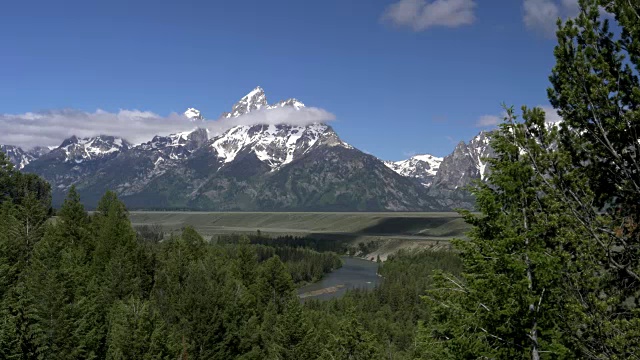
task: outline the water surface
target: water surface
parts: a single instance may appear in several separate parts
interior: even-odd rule
[[[316,299],[325,300],[342,297],[348,289],[353,289],[357,288],[366,289],[373,289],[379,282],[381,278],[377,275],[378,263],[356,258],[342,257],[343,265],[342,267],[326,275],[318,282],[304,286],[298,290],[299,297],[303,299]]]

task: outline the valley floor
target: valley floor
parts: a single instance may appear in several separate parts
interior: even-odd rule
[[[150,211],[131,211],[130,216],[133,226],[150,225],[159,225],[167,233],[179,233],[184,226],[192,226],[206,238],[213,239],[220,235],[233,234],[254,234],[259,233],[270,236],[280,236],[287,235],[345,242],[353,246],[361,244],[370,244],[360,256],[374,261],[379,257],[384,261],[388,255],[403,249],[422,249],[445,250],[450,248],[449,240],[453,238],[463,238],[469,227],[457,213],[447,212],[440,213],[432,212],[253,212],[172,212]]]

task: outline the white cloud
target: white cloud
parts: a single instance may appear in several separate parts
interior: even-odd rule
[[[17,114],[0,114],[0,144],[13,145],[29,148],[36,146],[57,146],[65,139],[73,135],[80,137],[89,137],[99,135],[111,135],[121,137],[135,144],[149,141],[154,135],[164,135],[193,129],[195,124],[185,117],[174,113],[167,116],[161,116],[150,111],[124,110],[114,113],[98,110],[94,112],[87,112],[69,109],[31,113]],[[316,108],[303,108],[299,110],[287,107],[261,111],[256,111],[237,118],[212,121],[205,121],[199,125],[207,128],[214,134],[219,134],[236,125],[275,124],[307,125],[316,122],[328,122],[335,119],[334,115],[322,109]]]
[[[557,18],[564,19],[577,16],[580,10],[578,0],[524,0],[524,10],[523,21],[528,29],[539,32],[545,36],[551,37],[555,36]]]
[[[501,119],[497,116],[493,115],[482,115],[476,122],[476,127],[492,127],[500,123]]]
[[[578,0],[562,0],[561,2],[563,7],[565,10],[568,16],[573,17],[577,16],[579,14],[580,10],[580,6]]]
[[[445,27],[457,27],[472,24],[475,20],[475,11],[476,4],[474,0],[435,0],[431,1],[423,0],[400,0],[387,8],[381,18],[398,26],[408,27],[416,31],[421,31],[429,28],[438,26]]]
[[[548,123],[557,123],[562,121],[563,120],[556,110],[553,107],[549,106],[540,106],[540,107],[545,113],[545,122]]]

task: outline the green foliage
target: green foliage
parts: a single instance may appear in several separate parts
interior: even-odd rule
[[[349,311],[344,318],[340,321],[337,333],[333,335],[329,345],[332,350],[335,354],[335,359],[348,359],[361,360],[372,359],[381,357],[380,351],[376,344],[375,339],[371,333],[364,329],[363,325],[357,320],[353,311]]]
[[[280,314],[284,309],[287,302],[291,299],[294,288],[292,279],[285,266],[277,255],[270,258],[261,266],[259,275],[257,281],[259,299],[264,305],[273,304],[277,313]]]
[[[298,299],[291,299],[287,304],[283,316],[279,317],[273,329],[268,329],[274,332],[273,346],[269,353],[270,358],[287,359],[317,359],[321,352],[318,345],[322,341],[318,338],[318,334],[305,314],[303,308]]]
[[[166,325],[161,319],[149,301],[140,300],[132,297],[128,301],[117,301],[112,307],[109,317],[110,326],[107,338],[108,347],[106,359],[172,359],[173,350],[167,348],[166,337]]]
[[[384,279],[374,290],[351,290],[342,298],[325,301],[309,300],[305,301],[305,307],[312,323],[319,332],[320,339],[339,340],[335,338],[340,332],[340,325],[347,326],[343,321],[351,316],[351,326],[363,332],[376,349],[374,357],[400,359],[413,358],[417,350],[415,339],[418,322],[429,315],[421,297],[433,282],[432,275],[434,271],[439,269],[459,275],[461,264],[457,255],[449,252],[409,251],[402,251],[386,259],[380,268],[379,273]],[[327,342],[324,350],[324,359],[336,349],[336,342]]]
[[[512,115],[512,109],[508,109],[508,120],[494,137],[492,145],[498,157],[490,160],[491,170],[487,184],[478,183],[474,190],[480,215],[464,212],[465,220],[475,226],[469,235],[470,241],[455,241],[464,263],[463,278],[442,273],[435,278],[436,282],[425,298],[432,308],[432,324],[423,325],[423,356],[427,358],[466,358],[477,356],[492,358],[525,358],[540,356],[540,349],[571,359],[571,352],[566,349],[567,341],[559,330],[561,319],[557,315],[567,306],[562,289],[567,256],[565,250],[573,246],[570,239],[563,237],[562,226],[570,222],[553,192],[547,191],[543,179],[537,176],[529,161],[529,155],[534,153],[539,163],[553,160],[544,153],[544,141],[554,142],[558,131],[552,131],[536,141],[528,141],[523,127],[515,124]],[[524,110],[525,126],[544,129],[544,114],[540,109]]]
[[[639,219],[640,187],[638,166],[640,110],[639,59],[640,7],[636,2],[581,0],[579,16],[559,25],[556,63],[551,78],[550,100],[564,120],[561,124],[548,125],[541,109],[523,109],[521,122],[517,121],[512,109],[508,109],[506,120],[491,143],[498,157],[490,161],[491,171],[487,184],[477,184],[474,190],[480,215],[465,213],[466,220],[474,226],[468,242],[456,242],[464,263],[464,272],[460,278],[442,272],[425,298],[431,315],[422,322],[419,338],[422,358],[495,358],[630,359],[640,356],[637,333],[640,286]],[[602,18],[600,4],[616,18],[618,27],[610,27],[610,18]]]

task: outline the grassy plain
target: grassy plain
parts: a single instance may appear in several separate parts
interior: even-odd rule
[[[179,232],[184,226],[192,226],[205,237],[214,238],[219,234],[242,233],[260,233],[275,236],[281,235],[306,236],[333,241],[347,241],[353,244],[374,241],[380,245],[366,257],[375,257],[379,255],[383,260],[389,254],[401,248],[422,248],[441,249],[448,248],[450,238],[462,238],[469,227],[457,213],[443,213],[427,212],[423,213],[407,212],[370,213],[366,212],[197,212],[131,211],[130,216],[133,226],[148,225],[160,225],[166,233]]]

